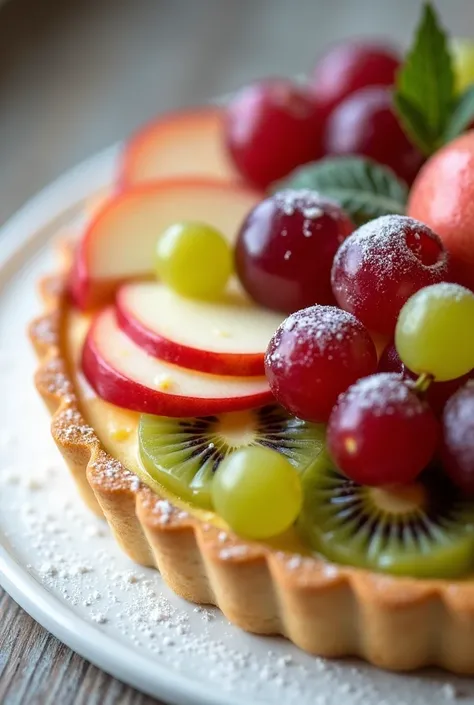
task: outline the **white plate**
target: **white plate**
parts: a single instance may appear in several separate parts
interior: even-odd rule
[[[217,610],[196,608],[170,593],[157,572],[136,567],[120,552],[104,526],[83,507],[48,433],[48,420],[31,382],[35,362],[24,333],[27,322],[38,309],[33,286],[39,275],[53,268],[49,238],[72,219],[84,197],[112,181],[118,149],[112,149],[79,167],[40,194],[4,227],[1,236],[0,277],[0,488],[0,582],[25,610],[65,643],[101,668],[143,691],[181,705],[263,705],[268,702],[289,705],[392,705],[451,702],[461,693],[465,703],[474,695],[474,682],[435,672],[406,676],[388,674],[356,661],[333,663],[308,656],[282,639],[252,637],[230,626]]]

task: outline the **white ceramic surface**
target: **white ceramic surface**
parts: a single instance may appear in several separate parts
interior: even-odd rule
[[[384,673],[356,661],[332,663],[310,657],[281,639],[251,637],[234,628],[215,609],[197,609],[169,593],[157,572],[135,566],[121,554],[104,525],[83,507],[48,433],[48,421],[31,383],[35,363],[25,336],[25,325],[39,308],[34,291],[35,280],[53,267],[50,238],[73,218],[82,199],[110,181],[114,172],[117,152],[114,148],[74,170],[38,196],[4,227],[0,240],[0,538],[0,582],[31,615],[73,649],[108,672],[146,692],[180,705],[341,705],[417,705],[455,702],[474,703],[474,682],[437,672],[405,676]]]

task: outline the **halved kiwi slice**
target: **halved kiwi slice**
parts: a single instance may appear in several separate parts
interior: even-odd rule
[[[179,496],[205,508],[211,508],[210,486],[213,475],[224,458],[235,449],[245,446],[261,445],[275,450],[285,455],[296,468],[303,470],[320,453],[324,440],[324,426],[305,422],[288,415],[280,406],[268,405],[256,410],[193,418],[173,418],[141,415],[138,430],[140,456],[144,466],[153,478]]]
[[[437,467],[428,468],[415,484],[386,489],[358,485],[338,472],[324,450],[303,474],[304,504],[298,524],[300,530],[313,549],[333,561],[401,576],[445,578],[461,576],[474,567],[474,504],[462,496]]]

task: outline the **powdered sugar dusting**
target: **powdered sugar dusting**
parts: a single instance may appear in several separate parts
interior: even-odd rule
[[[410,418],[426,414],[425,407],[421,400],[413,393],[408,384],[395,373],[379,373],[359,380],[346,391],[340,398],[346,404],[357,403],[358,408],[365,409],[370,409],[373,415],[385,415],[401,414]]]
[[[322,195],[316,191],[308,189],[284,189],[277,192],[273,197],[277,205],[285,214],[290,216],[299,211],[307,220],[315,220],[323,216],[325,207],[334,208],[334,213],[340,213],[341,210],[339,204],[334,200]]]
[[[63,363],[59,360],[54,358],[42,365],[41,374],[38,380],[42,388],[46,389],[49,393],[63,397],[68,396],[74,397],[72,385],[67,375]]]
[[[291,217],[296,214],[300,216],[301,220],[301,232],[304,238],[309,238],[322,227],[322,222],[319,222],[324,218],[329,218],[339,223],[345,217],[339,205],[333,200],[321,195],[318,192],[307,189],[294,190],[292,189],[285,189],[274,194],[273,198],[277,207],[284,216]],[[287,230],[283,224],[281,232],[282,237],[287,235]]]
[[[244,557],[248,554],[248,550],[247,546],[243,545],[236,545],[221,549],[219,553],[219,557],[225,560],[236,558],[240,558]]]
[[[398,284],[401,296],[406,289],[408,283],[412,289],[413,271],[423,274],[423,281],[426,285],[440,282],[448,273],[448,258],[440,240],[426,225],[414,219],[399,215],[386,215],[373,220],[360,227],[342,243],[335,257],[333,267],[333,287],[343,291],[338,295],[338,302],[342,296],[353,311],[362,305],[364,296],[381,297],[394,290],[394,281]],[[353,281],[360,271],[371,272],[371,288],[367,291],[359,284],[354,285]],[[430,257],[436,252],[437,258],[434,262],[424,263],[422,255],[422,240],[430,241]]]
[[[267,353],[267,363],[272,365],[273,369],[286,368],[294,364],[301,366],[311,366],[315,355],[323,355],[330,359],[332,355],[344,356],[344,343],[348,344],[362,335],[368,336],[362,324],[351,314],[336,307],[316,305],[290,315],[277,330]],[[293,356],[290,351],[297,350],[297,354]]]
[[[31,333],[37,341],[46,346],[56,344],[58,339],[59,320],[58,316],[52,315],[48,315],[38,319],[31,325]]]
[[[56,416],[55,421],[54,428],[58,438],[63,442],[68,442],[72,443],[79,442],[89,444],[96,441],[96,437],[92,428],[85,422],[77,409],[73,407],[67,407],[60,414]]]
[[[352,242],[358,242],[363,259],[369,261],[379,270],[381,275],[389,276],[407,268],[410,262],[416,262],[420,267],[432,270],[442,270],[447,272],[447,260],[443,253],[441,242],[437,236],[424,224],[407,216],[395,215],[385,215],[371,221],[358,228],[351,236]],[[407,236],[410,231],[413,232],[415,242],[424,237],[437,242],[439,246],[439,257],[435,263],[428,265],[424,264],[418,253],[418,248],[407,246]]]

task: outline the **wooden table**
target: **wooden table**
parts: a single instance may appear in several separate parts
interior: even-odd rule
[[[60,0],[10,0],[0,8],[0,224],[40,188],[79,161],[127,135],[134,128],[160,110],[200,102],[233,89],[255,77],[271,74],[296,74],[309,70],[319,49],[328,41],[351,35],[385,34],[405,43],[418,14],[420,3],[413,0],[292,0]],[[155,702],[99,671],[45,632],[0,589],[0,702],[4,705],[113,705],[142,705]],[[436,0],[450,29],[462,35],[464,27],[474,27],[474,6],[471,0]]]

